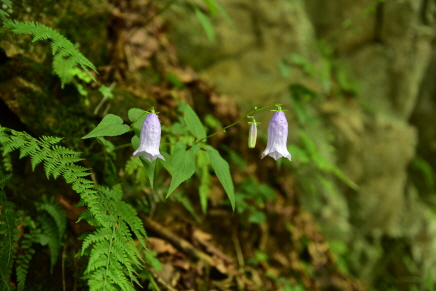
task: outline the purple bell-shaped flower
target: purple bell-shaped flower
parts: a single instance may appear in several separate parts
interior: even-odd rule
[[[277,160],[278,158],[285,157],[291,160],[291,155],[288,151],[286,144],[287,144],[288,128],[288,124],[287,120],[283,111],[280,111],[280,107],[279,110],[275,112],[269,123],[268,130],[268,138],[267,147],[262,154],[262,159],[268,155],[272,157]]]
[[[165,159],[160,153],[159,149],[161,136],[161,125],[158,118],[157,114],[153,113],[149,113],[144,122],[142,128],[140,136],[140,145],[138,148],[133,154],[134,157],[138,157],[142,156],[143,157],[151,162],[158,158]]]

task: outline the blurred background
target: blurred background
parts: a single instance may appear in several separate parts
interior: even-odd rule
[[[154,104],[164,125],[170,127],[174,122],[178,101],[189,102],[208,127],[209,131],[229,124],[254,108],[280,103],[286,111],[289,127],[288,143],[293,162],[259,158],[266,144],[269,109],[257,114],[260,140],[256,149],[250,152],[246,144],[246,122],[213,139],[212,144],[225,153],[231,166],[240,209],[234,214],[225,214],[230,221],[239,215],[244,218],[236,226],[230,222],[225,230],[216,227],[222,193],[212,186],[209,212],[197,220],[188,222],[212,233],[214,241],[230,256],[238,256],[233,247],[228,249],[220,237],[235,232],[251,246],[241,244],[244,258],[253,257],[251,279],[257,277],[262,290],[434,290],[436,277],[436,190],[435,180],[436,158],[436,0],[172,0],[44,1],[36,3],[24,0],[15,0],[11,19],[38,21],[54,28],[71,40],[97,66],[99,83],[113,86],[114,98],[99,106],[101,97],[93,84],[78,80],[62,89],[59,79],[51,73],[52,56],[47,43],[30,43],[31,38],[6,32],[0,35],[0,124],[19,130],[26,130],[37,136],[47,134],[77,138],[84,135],[108,112],[127,117],[127,109],[133,107],[147,109]],[[263,194],[255,194],[258,182],[267,187]],[[190,196],[195,209],[200,213],[197,198]],[[160,221],[168,227],[171,222],[166,218]],[[69,142],[79,148],[84,145]]]

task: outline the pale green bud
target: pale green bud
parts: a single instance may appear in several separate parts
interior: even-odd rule
[[[248,146],[250,148],[255,148],[257,137],[257,126],[255,122],[252,122],[249,129]]]

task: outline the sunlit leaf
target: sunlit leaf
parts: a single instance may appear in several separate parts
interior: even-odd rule
[[[199,147],[195,145],[190,149],[186,151],[187,145],[181,142],[177,142],[172,155],[172,178],[170,186],[167,193],[166,198],[183,182],[190,178],[194,174],[195,170],[195,154],[199,149]]]
[[[146,117],[147,117],[148,113],[144,110],[136,108],[133,108],[128,111],[128,115],[129,119],[132,123],[132,126],[133,130],[136,135],[139,135],[143,124]]]
[[[121,135],[129,131],[130,131],[130,127],[127,125],[123,124],[123,122],[122,118],[116,115],[112,114],[107,114],[102,120],[97,126],[97,127],[88,134],[81,138],[83,139],[95,137],[108,136],[116,136]]]
[[[197,115],[193,109],[188,105],[186,105],[184,111],[184,119],[188,128],[194,136],[198,138],[198,139],[202,139],[206,137],[206,132],[202,123]]]

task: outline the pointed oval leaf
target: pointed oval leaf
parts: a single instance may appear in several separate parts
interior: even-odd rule
[[[206,132],[203,125],[198,116],[192,108],[187,104],[186,103],[185,110],[184,119],[188,128],[195,137],[199,139],[202,139],[206,137]]]
[[[122,118],[116,115],[112,114],[107,114],[97,126],[97,127],[88,134],[81,138],[83,139],[95,137],[108,136],[116,136],[121,135],[129,131],[130,131],[130,127],[127,125],[123,124],[123,122]]]
[[[206,148],[211,164],[219,180],[223,186],[225,191],[227,194],[231,203],[233,211],[235,208],[235,203],[234,188],[230,172],[229,165],[221,156],[218,151],[207,144]]]
[[[134,132],[136,135],[140,135],[141,129],[144,122],[148,114],[149,113],[141,109],[135,108],[133,108],[129,110],[128,115],[129,119],[132,123],[132,127]]]
[[[190,178],[194,174],[195,170],[195,154],[199,149],[198,145],[194,145],[190,150],[186,150],[187,146],[184,142],[177,142],[172,155],[172,178],[170,186],[167,193],[166,198],[183,182]]]

